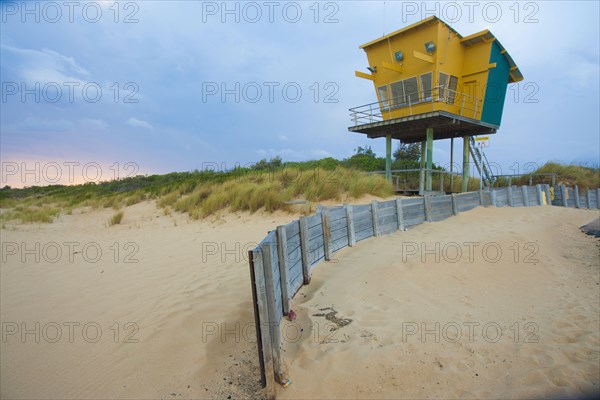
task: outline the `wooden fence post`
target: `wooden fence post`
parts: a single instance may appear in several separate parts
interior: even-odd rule
[[[528,204],[528,188],[526,185],[522,185],[521,190],[522,188],[523,198],[524,206],[526,207],[530,206]]]
[[[586,191],[586,208],[589,209],[591,208],[591,192],[589,188],[587,188]]]
[[[323,238],[324,244],[324,255],[325,261],[330,261],[331,257],[331,237],[330,222],[329,213],[324,209],[321,215],[322,217]]]
[[[424,206],[425,220],[428,222],[432,222],[432,215],[431,200],[430,195],[424,195],[423,198],[424,202]]]
[[[507,201],[509,206],[512,207],[514,206],[513,198],[512,193],[512,186],[508,186],[507,191],[508,189],[507,196]]]
[[[401,232],[406,230],[404,224],[403,212],[402,203],[402,199],[398,198],[396,200],[396,206],[397,220],[398,228]]]
[[[269,320],[266,323],[270,330],[272,342],[272,348],[274,372],[274,379],[278,380],[282,373],[281,344],[280,319],[276,307],[275,291],[273,269],[271,251],[272,246],[268,243],[264,243],[262,246],[262,250],[266,292],[268,309]]]
[[[568,207],[567,194],[568,192],[565,185],[563,184],[564,185],[560,185],[560,187],[562,198],[563,205],[564,207]]]
[[[249,251],[250,269],[252,283],[257,341],[257,345],[259,353],[259,362],[261,365],[261,374],[262,386],[265,388],[267,399],[275,399],[275,390],[274,379],[275,375],[273,363],[273,356],[270,329],[268,323],[269,319],[262,254],[257,251]]]
[[[579,194],[578,185],[575,185],[573,189],[574,194],[574,198],[575,206],[576,208],[580,208],[579,198]]]
[[[299,217],[300,232],[301,258],[304,284],[306,285],[310,283],[311,278],[310,269],[309,249],[308,230],[306,217]]]
[[[286,231],[284,226],[278,226],[276,231],[278,244],[277,248],[278,252],[280,279],[282,298],[283,315],[288,315],[290,308],[289,304],[290,300],[289,292],[290,284],[287,274],[288,268],[287,239]]]
[[[356,244],[355,235],[353,216],[353,209],[351,205],[345,204],[344,207],[346,211],[347,224],[348,246],[352,247]]]
[[[454,216],[458,215],[459,211],[458,208],[458,204],[456,194],[452,193],[451,195],[452,211]]]
[[[379,230],[378,209],[378,205],[377,201],[372,201],[371,206],[372,217],[373,223],[373,236],[379,236]]]

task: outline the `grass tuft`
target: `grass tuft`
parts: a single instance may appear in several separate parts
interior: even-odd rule
[[[124,215],[125,214],[121,211],[119,211],[112,216],[109,221],[109,226],[114,226],[112,225],[120,224]]]

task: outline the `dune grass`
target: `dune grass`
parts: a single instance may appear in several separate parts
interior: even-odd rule
[[[585,189],[589,188],[591,189],[600,188],[600,168],[589,167],[585,165],[569,164],[560,164],[556,162],[548,162],[538,169],[535,173],[557,173],[556,184],[563,184],[567,186],[573,186],[578,185],[580,188]]]
[[[224,172],[197,171],[133,177],[113,181],[70,186],[55,185],[20,189],[0,188],[0,219],[3,223],[10,220],[19,220],[25,223],[52,223],[61,212],[69,214],[76,208],[104,209],[113,208],[118,214],[123,207],[130,206],[146,200],[156,200],[157,206],[167,214],[174,212],[185,213],[196,219],[203,218],[223,210],[255,212],[262,209],[268,212],[279,210],[291,210],[290,201],[295,200],[304,200],[312,204],[325,201],[350,201],[369,195],[385,198],[394,194],[393,187],[380,175],[372,175],[357,169],[341,166],[327,159],[260,170],[241,168]],[[565,164],[550,162],[539,168],[536,173],[557,172],[556,183],[570,186],[579,185],[581,190],[600,187],[600,169],[583,165]],[[449,176],[445,174],[443,184],[445,192],[459,192],[461,187],[461,177],[456,175],[451,189]],[[406,177],[409,187],[418,188],[418,173]],[[478,190],[480,181],[476,178],[470,178],[468,190]],[[433,190],[439,190],[440,174],[433,174]],[[529,177],[512,179],[513,184],[528,184]],[[549,183],[549,177],[538,177],[532,183]],[[503,186],[501,181],[495,186]]]
[[[268,212],[291,209],[288,202],[292,200],[305,200],[312,203],[327,200],[340,201],[344,199],[356,199],[366,195],[385,197],[393,195],[393,190],[383,177],[352,169],[341,167],[320,168],[317,163],[309,168],[301,167],[270,169],[260,171],[243,169],[226,172],[191,172],[131,178],[97,184],[88,184],[72,186],[61,186],[33,187],[22,189],[0,189],[0,208],[6,211],[2,215],[3,220],[19,219],[34,222],[49,222],[63,210],[67,213],[76,208],[88,207],[92,209],[112,208],[118,211],[123,207],[130,206],[145,200],[156,200],[158,206],[168,213],[172,211],[189,214],[192,218],[203,218],[222,210],[255,212],[262,209]]]
[[[368,194],[380,197],[393,196],[393,190],[383,177],[341,167],[330,171],[316,169],[306,170],[291,168],[270,173],[254,174],[217,184],[200,184],[190,191],[171,192],[159,198],[157,204],[161,207],[172,207],[175,211],[187,213],[194,218],[202,218],[221,210],[257,212],[260,208],[270,213],[277,210],[289,210],[289,201],[298,199],[313,202],[331,200],[340,201],[344,198],[355,199]]]
[[[118,224],[120,224],[124,215],[125,214],[121,211],[120,211],[116,213],[110,218],[108,225],[111,226]]]
[[[3,222],[11,220],[19,220],[23,223],[52,223],[56,217],[60,214],[61,210],[58,208],[50,206],[31,206],[17,205],[12,209],[1,214],[0,218]]]

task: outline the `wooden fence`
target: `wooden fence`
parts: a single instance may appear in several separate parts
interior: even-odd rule
[[[258,246],[249,252],[257,339],[263,387],[267,387],[267,397],[274,397],[274,382],[282,382],[282,346],[280,323],[283,317],[289,313],[291,301],[302,285],[309,284],[314,267],[322,261],[329,261],[336,251],[371,237],[401,231],[424,222],[437,222],[479,206],[512,207],[526,207],[550,204],[560,206],[582,208],[600,208],[600,189],[580,193],[579,189],[539,184],[535,186],[508,187],[482,191],[448,195],[398,199],[364,205],[347,205],[336,207],[319,207],[316,214],[295,220],[270,232]]]

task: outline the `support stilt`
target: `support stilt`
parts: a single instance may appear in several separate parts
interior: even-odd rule
[[[419,195],[423,195],[425,190],[425,176],[424,172],[426,160],[426,141],[422,141],[421,144],[421,152],[420,165],[419,184],[420,182],[419,189]]]
[[[462,182],[462,186],[461,191],[466,193],[468,189],[469,175],[469,136],[463,136],[463,165]]]
[[[450,192],[453,192],[453,182],[454,178],[453,171],[453,162],[454,142],[454,138],[451,138],[450,160]]]
[[[426,133],[427,136],[426,151],[427,158],[426,163],[427,172],[426,173],[426,191],[432,191],[432,172],[433,162],[432,158],[433,146],[433,128],[427,128]]]
[[[392,139],[391,135],[386,135],[386,178],[388,182],[391,182],[391,166],[392,146]]]

